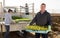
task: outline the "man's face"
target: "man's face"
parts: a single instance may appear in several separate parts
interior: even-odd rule
[[[46,5],[41,5],[41,11],[45,11]]]

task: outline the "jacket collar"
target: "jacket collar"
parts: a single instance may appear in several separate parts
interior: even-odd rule
[[[46,9],[45,12],[43,14],[47,13]],[[41,14],[41,10],[39,13]]]

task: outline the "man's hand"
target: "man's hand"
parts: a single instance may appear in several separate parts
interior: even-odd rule
[[[51,25],[48,26],[48,31],[51,31]]]

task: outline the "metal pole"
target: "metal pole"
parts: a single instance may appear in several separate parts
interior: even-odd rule
[[[21,15],[21,5],[20,7],[20,17]]]
[[[33,11],[32,12],[34,18],[34,2],[32,8]]]
[[[3,0],[3,9],[5,6],[5,0]]]

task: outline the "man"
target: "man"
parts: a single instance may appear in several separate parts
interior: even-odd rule
[[[31,25],[35,23],[37,24],[35,25],[45,26],[43,27],[48,27],[48,25],[51,25],[51,17],[49,13],[45,10],[46,6],[46,4],[42,3],[41,6],[41,10],[37,13],[35,17],[30,24]],[[48,38],[48,34],[35,33],[35,35],[36,37],[34,38],[40,38],[40,35],[42,35],[42,38]]]
[[[26,15],[29,15],[29,8],[27,3],[26,2],[25,11]]]
[[[12,20],[11,14],[9,14],[13,12],[12,11],[10,8],[8,11],[8,13],[6,13],[4,17],[5,18],[4,22],[5,20],[5,24],[6,32],[4,36],[4,38],[9,38],[9,34],[10,24]]]

